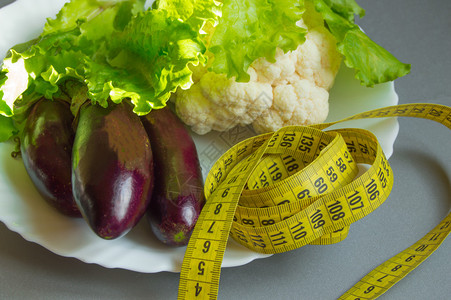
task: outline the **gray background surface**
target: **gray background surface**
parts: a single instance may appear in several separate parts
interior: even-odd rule
[[[336,299],[368,272],[382,262],[414,243],[436,225],[449,212],[451,191],[450,134],[448,129],[430,121],[400,118],[400,132],[394,146],[394,154],[389,160],[395,173],[395,184],[389,199],[377,210],[352,226],[348,238],[339,244],[327,246],[307,246],[290,252],[251,262],[243,266],[222,269],[218,299]],[[109,269],[58,256],[38,245],[26,241],[0,222],[0,299],[176,299],[179,275],[175,273],[142,274],[125,270]],[[426,102],[451,105],[451,17],[451,0],[357,0],[366,11],[366,17],[357,21],[371,38],[390,51],[402,61],[412,64],[411,74],[396,80],[395,87],[401,103]],[[379,299],[449,299],[451,294],[451,259],[451,240],[445,240],[444,244],[418,268]],[[0,6],[8,4],[12,0],[0,0]]]

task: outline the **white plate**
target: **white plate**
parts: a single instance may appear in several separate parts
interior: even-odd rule
[[[145,219],[127,235],[117,240],[108,241],[98,238],[81,219],[73,219],[62,216],[45,203],[32,184],[21,161],[12,159],[10,154],[14,149],[14,144],[2,143],[0,147],[0,219],[9,229],[18,233],[27,240],[34,242],[61,256],[73,257],[85,262],[98,264],[110,268],[120,268],[147,273],[164,271],[179,272],[186,247],[176,248],[166,247],[153,237]],[[14,45],[31,39],[39,34],[46,18],[54,16],[66,0],[18,0],[0,10],[0,58],[2,59],[7,50]],[[372,88],[362,87],[353,77],[353,71],[342,67],[337,77],[336,83],[330,94],[330,113],[328,121],[337,120],[356,113],[376,108],[397,104],[398,100],[393,83],[382,84]],[[242,128],[226,133],[219,134],[215,133],[195,138],[204,171],[206,171],[225,148],[250,134],[249,128]],[[394,142],[398,133],[398,124],[395,118],[389,119],[363,120],[349,122],[341,126],[366,128],[376,133],[388,158],[392,153]],[[239,266],[258,258],[263,258],[269,256],[253,252],[232,241],[228,242],[222,266],[227,267]]]

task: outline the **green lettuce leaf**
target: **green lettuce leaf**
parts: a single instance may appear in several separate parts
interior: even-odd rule
[[[315,4],[315,9],[321,13],[330,31],[338,41],[337,49],[345,58],[344,62],[349,67],[355,69],[355,77],[360,80],[361,84],[370,87],[388,81],[392,81],[409,73],[410,71],[410,65],[401,62],[385,49],[373,41],[355,24],[349,20],[349,16],[353,12],[357,11],[352,4],[350,8],[346,14],[338,13],[333,10],[335,1],[325,0],[313,0]]]
[[[74,77],[82,80],[81,74],[83,71],[82,66],[85,55],[81,51],[68,50],[71,49],[76,49],[74,41],[79,34],[79,30],[75,29],[67,32],[53,33],[40,38],[26,48],[21,54],[15,50],[16,48],[11,49],[9,57],[5,58],[2,65],[2,70],[5,78],[0,86],[0,93],[2,101],[0,103],[0,114],[7,116],[11,116],[15,114],[19,100],[22,107],[32,103],[39,97],[45,97],[52,100],[54,94],[60,94],[59,83],[67,77]]]
[[[106,107],[110,100],[117,103],[129,98],[135,106],[134,110],[138,115],[147,114],[151,109],[164,107],[170,96],[178,87],[187,88],[192,84],[190,66],[205,62],[203,55],[206,49],[199,32],[200,20],[213,20],[217,7],[212,0],[197,1],[190,15],[184,15],[189,22],[183,20],[175,12],[174,8],[148,10],[144,12],[144,0],[117,1],[73,0],[63,7],[54,20],[49,18],[42,33],[35,41],[20,46],[21,53],[12,48],[10,57],[4,61],[2,71],[5,75],[4,83],[0,87],[0,92],[9,95],[0,104],[0,113],[11,116],[20,111],[24,111],[39,97],[52,98],[62,96],[66,87],[63,83],[69,80],[78,80],[86,86],[89,99],[94,103]]]
[[[103,57],[97,54],[96,59],[87,61],[85,73],[85,81],[88,85],[91,100],[103,106],[107,105],[106,99],[110,98],[114,102],[119,102],[129,97],[134,105],[134,112],[140,115],[147,114],[152,109],[164,107],[170,96],[178,87],[187,88],[192,84],[192,71],[188,66],[206,62],[203,54],[206,50],[205,46],[200,39],[198,32],[188,24],[179,19],[170,16],[166,10],[149,10],[138,15],[119,33],[109,39],[105,46]]]
[[[0,115],[0,142],[4,142],[10,140],[16,133],[17,135],[18,131],[14,125],[13,119],[11,118]]]
[[[398,59],[385,49],[373,41],[359,29],[353,29],[348,32],[338,46],[338,50],[346,57],[345,62],[347,66],[356,70],[355,78],[359,79],[362,84],[370,87],[383,82],[392,81],[409,73],[411,66],[408,64],[401,63]]]
[[[365,14],[365,10],[358,5],[355,1],[356,0],[324,0],[324,3],[330,7],[332,11],[346,19],[350,22],[354,22],[355,15],[358,15],[361,19]]]
[[[173,17],[182,20],[186,23],[190,24],[191,27],[197,30],[201,29],[206,21],[216,24],[221,14],[221,7],[213,0],[193,0],[189,1],[183,0],[158,0],[153,3],[153,9],[157,9],[159,10],[166,11],[169,17]]]
[[[114,1],[74,0],[65,5],[57,15],[55,19],[48,19],[40,36],[33,40],[13,47],[10,51],[10,55],[3,61],[2,69],[5,79],[0,86],[1,99],[0,106],[0,114],[11,116],[20,111],[26,111],[25,107],[31,105],[38,98],[43,97],[51,99],[62,94],[61,84],[68,79],[75,79],[85,82],[85,65],[98,54],[99,50],[104,48],[103,44],[116,32],[122,31],[137,12],[144,9],[144,0]]]
[[[271,62],[275,61],[276,47],[280,48],[285,52],[295,49],[305,41],[306,30],[297,26],[296,22],[301,19],[304,8],[303,1],[295,0],[223,0],[222,16],[214,30],[208,50],[215,55],[209,69],[217,73],[224,73],[229,77],[235,77],[237,81],[249,82],[248,66],[258,58],[263,57]]]
[[[18,131],[14,124],[13,119],[9,117],[2,115],[0,115],[0,142],[4,142],[8,140],[16,134],[18,133]],[[4,84],[6,82],[7,78],[5,73],[1,72],[0,73],[0,86]],[[4,110],[9,111],[10,109],[5,102],[1,101],[0,102],[0,110],[2,111]],[[4,91],[0,89],[0,99],[3,99],[4,95]]]
[[[96,22],[90,22],[94,19],[96,19],[102,23],[109,23],[113,20],[115,20],[115,27],[119,29],[124,27],[124,24],[127,24],[131,17],[139,11],[143,11],[144,9],[145,0],[137,0],[133,1],[123,0],[72,0],[63,6],[54,19],[48,19],[45,25],[41,36],[59,32],[64,32],[78,27],[83,23],[90,23],[95,26]],[[98,27],[90,32],[94,34],[99,33],[105,36],[112,27],[107,25],[106,27]],[[107,11],[111,11],[112,8],[115,12],[111,19],[111,14],[104,12]],[[118,17],[116,20],[116,14]]]

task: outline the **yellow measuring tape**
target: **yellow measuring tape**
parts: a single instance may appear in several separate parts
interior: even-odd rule
[[[216,299],[218,294],[220,270],[229,235],[238,242],[251,250],[263,253],[281,253],[309,244],[327,244],[339,242],[345,238],[350,225],[375,210],[389,196],[393,183],[393,172],[376,138],[371,132],[360,129],[343,129],[327,131],[321,131],[334,124],[355,119],[389,117],[413,117],[429,119],[440,123],[451,129],[451,107],[432,104],[405,104],[368,111],[340,121],[307,127],[299,126],[285,127],[276,132],[257,136],[239,143],[227,151],[213,166],[205,180],[205,194],[207,199],[186,250],[180,277],[178,299]],[[374,299],[386,291],[428,257],[443,241],[451,230],[451,213],[439,225],[413,245],[376,268],[343,295],[339,299]],[[363,173],[359,171],[358,164],[364,164],[370,167]]]

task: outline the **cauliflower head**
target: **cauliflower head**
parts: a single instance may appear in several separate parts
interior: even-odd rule
[[[341,55],[336,48],[336,40],[324,26],[324,22],[319,14],[312,9],[305,12],[303,18],[296,24],[307,29],[306,40],[296,50],[284,53],[281,49],[277,49],[274,63],[269,62],[264,58],[260,58],[253,62],[247,71],[251,79],[247,82],[236,82],[234,78],[228,78],[223,74],[219,74],[209,71],[207,66],[197,66],[193,68],[193,84],[188,90],[178,90],[174,95],[176,113],[182,121],[198,134],[205,134],[212,130],[221,131],[226,131],[238,125],[245,126],[251,124],[257,133],[273,131],[288,125],[306,125],[320,123],[327,118],[329,110],[329,91],[333,84],[341,62]]]

